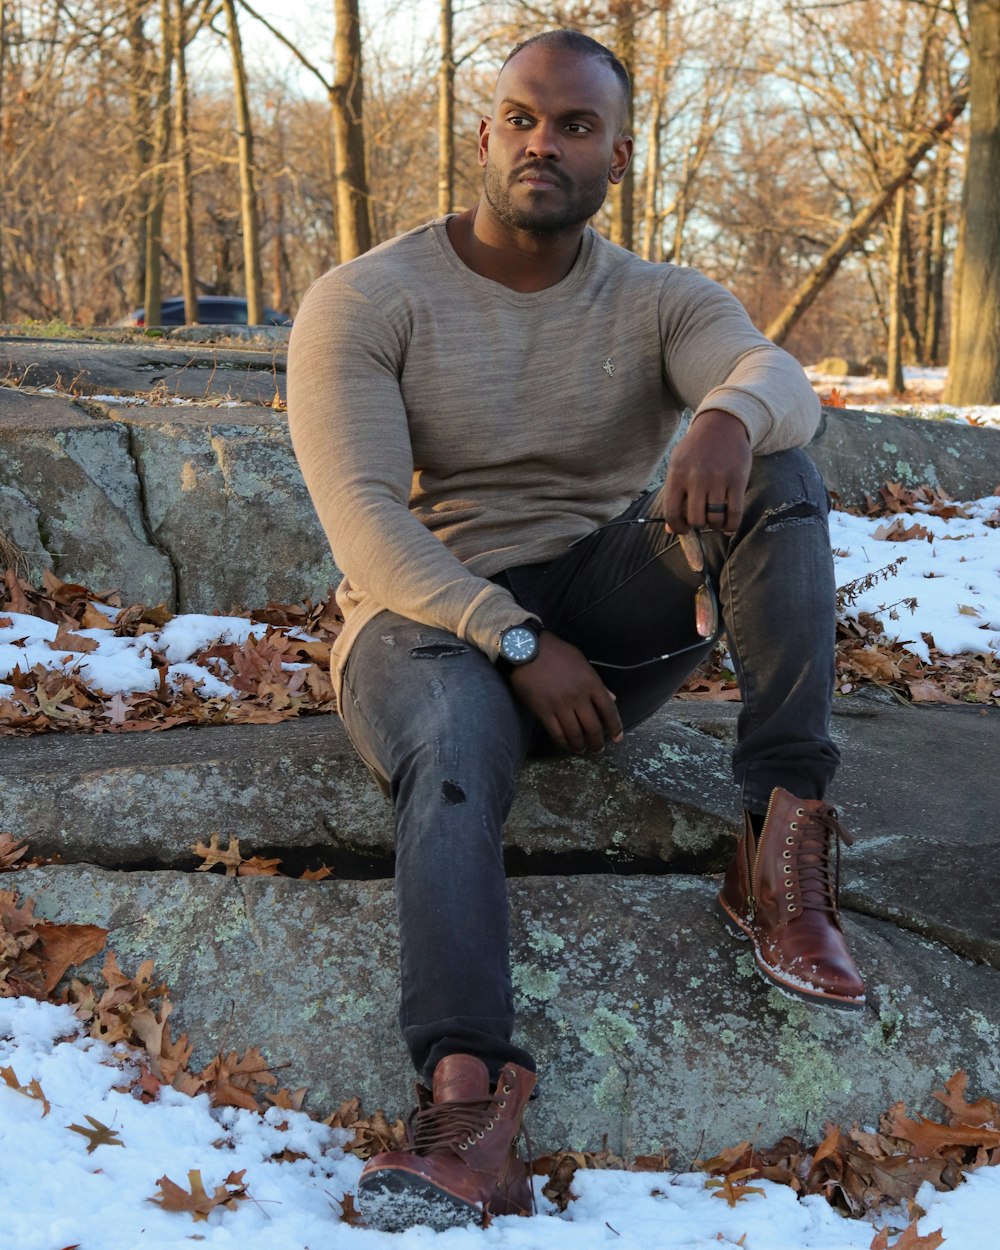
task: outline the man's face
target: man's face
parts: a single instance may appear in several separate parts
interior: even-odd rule
[[[485,167],[484,190],[487,203],[497,219],[511,229],[549,235],[587,222],[603,204],[609,182],[621,182],[631,154],[632,140],[622,133],[625,108],[622,88],[612,68],[602,60],[562,49],[529,46],[514,56],[501,72],[496,87],[492,117],[481,120],[479,162]]]

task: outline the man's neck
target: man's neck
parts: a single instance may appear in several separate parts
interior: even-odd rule
[[[474,272],[518,292],[535,292],[556,285],[570,272],[579,253],[585,225],[552,235],[512,230],[495,221],[491,213],[480,204],[450,219],[447,224],[448,237],[459,259]]]

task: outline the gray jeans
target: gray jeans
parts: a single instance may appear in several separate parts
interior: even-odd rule
[[[538,743],[532,716],[514,699],[504,675],[478,649],[450,634],[385,611],[367,625],[350,651],[341,715],[357,751],[385,784],[395,809],[397,906],[401,951],[401,1027],[417,1071],[429,1085],[435,1064],[448,1053],[473,1053],[485,1060],[493,1077],[508,1060],[533,1069],[532,1056],[512,1043],[514,1016],[508,949],[508,906],[501,837],[523,758]],[[701,537],[743,699],[732,766],[747,810],[763,813],[775,785],[807,799],[822,797],[840,759],[828,731],[834,672],[835,588],[827,522],[828,498],[819,473],[805,452],[794,450],[754,459],[741,529],[734,538],[706,531]],[[623,515],[547,563],[508,569],[496,577],[549,628],[584,651],[614,694],[625,725],[637,723],[669,698],[711,648],[694,630],[694,593],[701,582],[661,524],[634,522],[660,515],[656,491],[638,498]]]

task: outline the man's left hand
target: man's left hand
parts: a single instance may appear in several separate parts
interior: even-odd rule
[[[662,496],[668,531],[679,534],[707,527],[732,535],[736,532],[742,520],[745,494],[752,462],[752,453],[746,428],[739,419],[721,410],[705,410],[697,415],[671,454]]]

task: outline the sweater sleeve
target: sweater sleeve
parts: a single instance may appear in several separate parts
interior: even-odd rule
[[[680,400],[695,412],[718,408],[738,418],[746,426],[754,454],[765,454],[805,445],[815,433],[821,416],[820,403],[798,362],[754,327],[745,309],[731,293],[695,270],[674,269],[661,301],[661,329],[665,375]]]
[[[411,620],[449,630],[495,658],[500,634],[505,627],[523,622],[527,615],[507,590],[470,572],[408,509],[414,461],[400,383],[406,348],[403,337],[367,298],[332,271],[312,286],[293,325],[288,358],[288,416],[294,450],[335,560],[351,586]]]

